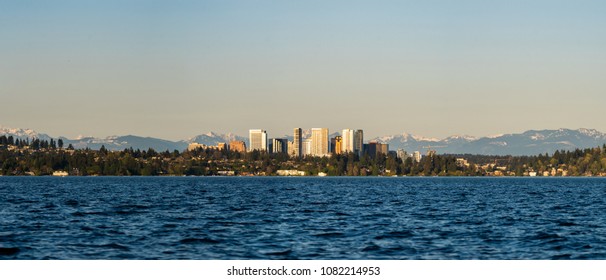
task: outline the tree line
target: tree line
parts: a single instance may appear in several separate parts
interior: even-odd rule
[[[401,159],[391,154],[361,155],[352,153],[334,154],[330,157],[291,157],[281,153],[275,154],[258,151],[242,152],[209,148],[201,148],[190,151],[167,151],[159,152],[152,149],[142,150],[129,148],[121,151],[110,151],[103,147],[98,150],[84,149],[74,149],[70,144],[66,149],[62,140],[14,139],[10,136],[0,136],[0,175],[51,175],[56,171],[67,171],[70,175],[91,176],[148,176],[171,175],[177,176],[190,175],[196,176],[231,175],[277,175],[277,170],[296,170],[303,171],[308,175],[317,175],[321,173],[331,176],[478,176],[494,175],[497,170],[507,171],[507,175],[524,176],[530,171],[539,173],[556,171],[556,175],[582,176],[587,175],[606,175],[606,146],[589,149],[570,151],[557,151],[553,155],[523,156],[438,155],[430,154],[417,162],[411,158]],[[466,165],[461,164],[458,158],[465,158],[470,162]],[[567,174],[561,174],[565,169]]]

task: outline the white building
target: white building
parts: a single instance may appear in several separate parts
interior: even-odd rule
[[[257,150],[262,151],[267,151],[268,142],[267,141],[267,134],[265,130],[257,129],[252,129],[250,130],[249,131],[249,151]]]
[[[329,156],[329,147],[328,128],[312,128],[312,132],[311,141],[312,139],[311,148],[311,155],[316,156]]]
[[[344,129],[342,132],[342,152],[345,153],[352,152],[356,153],[361,154],[363,147],[363,131],[360,129],[355,130],[349,129]]]
[[[422,155],[420,151],[415,151],[413,154],[413,160],[418,163],[419,162],[421,161],[422,157]]]
[[[407,158],[411,156],[408,154],[406,150],[402,149],[398,149],[396,155],[397,153],[397,157],[403,161],[407,159]]]
[[[277,170],[277,172],[276,172],[278,176],[305,176],[305,172],[304,171],[292,170]]]
[[[311,155],[312,149],[312,140],[311,138],[307,138],[302,141],[302,156],[304,156]]]

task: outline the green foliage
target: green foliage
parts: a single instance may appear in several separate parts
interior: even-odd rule
[[[484,176],[503,171],[508,175],[526,176],[529,171],[554,173],[561,177],[565,171],[569,176],[606,176],[606,145],[597,148],[571,151],[557,151],[552,155],[525,156],[437,155],[426,156],[418,163],[409,158],[402,160],[391,155],[380,154],[374,157],[365,154],[361,156],[353,153],[341,154],[334,154],[330,157],[315,157],[291,158],[285,154],[271,154],[260,151],[241,153],[227,150],[207,149],[199,149],[185,152],[173,151],[158,152],[152,149],[140,150],[126,149],[122,151],[109,151],[104,146],[97,150],[76,150],[70,145],[64,150],[62,140],[16,139],[0,135],[0,175],[50,175],[55,171],[66,171],[71,175],[153,176],[164,175],[183,175],[206,176],[229,174],[240,175],[259,175],[276,176],[277,170],[288,169],[304,171],[309,175],[316,175],[322,172],[332,176],[464,176]],[[457,158],[465,158],[471,163],[467,166],[457,165]]]

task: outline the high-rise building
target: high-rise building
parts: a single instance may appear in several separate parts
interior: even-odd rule
[[[230,151],[242,152],[246,152],[246,145],[244,141],[240,141],[234,140],[235,141],[230,141],[228,146]]]
[[[365,145],[367,147],[365,151],[369,156],[373,158],[380,154],[384,154],[387,155],[388,153],[388,144],[381,143],[374,141],[372,141]]]
[[[342,134],[342,152],[345,153],[353,152],[353,130],[349,129],[343,129]]]
[[[250,130],[249,131],[249,151],[257,150],[262,151],[267,151],[268,142],[267,141],[267,134],[265,130],[257,129],[252,129]]]
[[[331,145],[330,149],[332,153],[339,154],[343,153],[342,152],[342,146],[343,142],[342,140],[342,136],[337,136],[333,138],[331,138]]]
[[[328,128],[312,128],[312,138],[311,136],[312,142],[311,155],[316,156],[325,156],[329,155],[329,145],[328,132]]]
[[[353,145],[353,150],[359,154],[362,154],[363,152],[363,130],[359,129],[357,129],[354,133],[353,140],[354,144]]]
[[[302,147],[301,152],[303,157],[304,156],[311,155],[312,149],[312,140],[311,138],[307,138],[302,141]]]
[[[346,153],[351,152],[358,153],[356,154],[361,154],[363,150],[363,131],[360,129],[355,130],[349,129],[344,129],[342,132],[342,152]]]
[[[274,138],[272,141],[272,153],[287,153],[288,149],[288,140],[284,138]]]
[[[296,128],[294,129],[294,133],[293,146],[294,156],[299,157],[303,156],[302,155],[302,129],[300,128]]]

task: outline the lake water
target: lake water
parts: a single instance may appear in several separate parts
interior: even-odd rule
[[[0,259],[606,259],[606,179],[589,178],[365,178],[186,177],[0,177]]]

